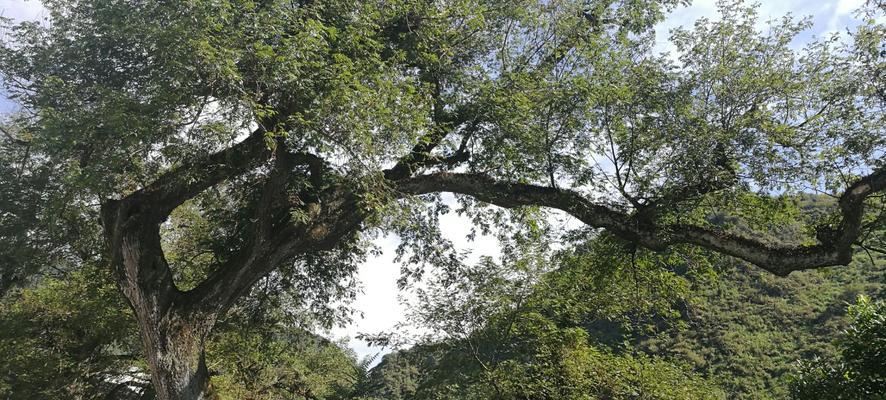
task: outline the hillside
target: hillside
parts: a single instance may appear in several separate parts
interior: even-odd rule
[[[712,377],[734,399],[778,399],[787,396],[787,374],[795,368],[796,360],[834,356],[833,342],[846,323],[845,316],[846,305],[855,301],[859,293],[882,299],[886,290],[886,258],[880,256],[874,265],[865,257],[858,257],[850,267],[795,273],[786,278],[781,278],[738,263],[728,266],[720,279],[705,287],[698,298],[689,305],[685,314],[686,329],[665,331],[659,336],[641,341],[639,347],[648,352],[687,362],[698,372]]]
[[[578,331],[588,346],[606,357],[616,370],[621,365],[632,365],[626,372],[640,374],[652,364],[707,388],[699,391],[717,398],[742,399],[787,399],[791,373],[796,372],[798,360],[833,359],[838,351],[834,342],[847,325],[846,308],[862,294],[878,299],[886,298],[886,255],[860,252],[849,266],[791,273],[788,277],[780,277],[730,258],[711,258],[712,267],[706,272],[678,266],[668,273],[655,266],[640,270],[640,280],[613,248],[604,246],[596,256],[558,259],[561,264],[545,277],[546,286],[533,289],[536,299],[521,303],[521,310],[509,318],[518,326],[536,313],[555,328],[545,327],[540,337],[508,337],[508,341],[526,340],[534,345],[505,344],[495,340],[495,318],[482,330],[465,339],[427,343],[387,355],[371,372],[364,392],[380,399],[458,398],[454,394],[473,384],[493,380],[485,365],[513,362],[523,366],[545,362],[537,354],[549,350],[540,344],[544,335]],[[822,196],[804,195],[787,201],[813,219],[827,218],[835,205],[834,199]],[[711,221],[743,234],[750,230],[740,218],[711,217]],[[772,228],[782,241],[790,241],[800,233],[792,223]],[[482,344],[485,348],[475,355],[465,349]],[[647,382],[638,377],[632,382],[640,387]],[[536,380],[545,380],[543,372]]]

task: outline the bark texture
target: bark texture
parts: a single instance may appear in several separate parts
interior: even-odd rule
[[[140,320],[141,337],[146,350],[147,360],[152,372],[152,381],[158,399],[211,399],[210,380],[209,373],[206,366],[204,352],[204,340],[208,331],[199,325],[200,321],[189,321],[182,318],[167,318],[151,329]]]
[[[305,253],[329,250],[359,231],[366,214],[359,205],[359,197],[344,184],[331,185],[302,199],[285,189],[297,166],[307,166],[314,180],[324,173],[325,166],[319,158],[306,154],[288,152],[283,143],[272,154],[263,140],[263,132],[258,131],[242,142],[207,158],[172,170],[150,185],[120,200],[106,200],[102,206],[102,220],[105,236],[120,288],[134,310],[144,351],[151,370],[152,381],[158,400],[193,400],[210,398],[210,375],[204,360],[204,343],[218,318],[259,280],[286,261]],[[271,170],[264,183],[247,245],[238,255],[214,270],[209,277],[192,290],[183,293],[177,288],[161,246],[160,225],[176,207],[213,185],[263,164],[269,162]],[[289,214],[297,207],[307,217],[294,222]]]
[[[159,224],[152,222],[139,213],[133,213],[132,206],[139,203],[109,202],[103,206],[103,219],[106,234],[115,264],[120,288],[134,310],[144,351],[151,370],[153,387],[159,400],[206,399],[210,382],[204,359],[203,343],[214,322],[214,315],[195,313],[174,285],[171,273],[160,246]]]

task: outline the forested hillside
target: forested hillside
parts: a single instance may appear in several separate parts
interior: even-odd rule
[[[713,379],[731,398],[752,399],[782,399],[787,397],[791,372],[796,370],[798,360],[809,360],[815,357],[832,358],[836,356],[835,341],[848,322],[846,316],[847,305],[855,302],[858,295],[865,294],[882,299],[886,290],[886,258],[879,257],[874,267],[867,258],[858,257],[853,269],[817,271],[794,274],[787,278],[772,277],[742,265],[727,266],[721,281],[714,281],[704,287],[699,297],[688,306],[685,315],[686,326],[640,341],[641,350],[689,363],[691,368]]]
[[[621,286],[632,292],[633,282],[611,283],[606,287],[597,287],[600,292],[582,292],[583,301],[628,312],[624,315],[613,314],[603,320],[594,319],[601,311],[595,308],[592,315],[568,315],[538,306],[523,308],[516,320],[527,325],[513,329],[543,330],[531,339],[533,347],[507,351],[504,355],[489,355],[482,361],[470,349],[477,347],[489,351],[499,345],[481,341],[470,345],[461,340],[423,345],[390,354],[371,372],[370,393],[384,399],[473,398],[464,385],[515,385],[534,394],[532,398],[581,398],[579,393],[596,393],[601,398],[635,398],[629,393],[612,394],[605,391],[618,387],[622,379],[642,398],[671,398],[786,399],[801,361],[836,358],[839,352],[835,343],[847,325],[846,308],[864,294],[882,300],[886,291],[886,257],[874,254],[871,258],[859,255],[849,268],[802,272],[783,278],[760,272],[744,264],[722,260],[715,266],[716,275],[691,278],[685,281],[690,286],[665,309],[638,318],[636,308],[597,300]],[[588,364],[584,373],[602,380],[596,383],[577,380],[562,382],[549,381],[550,376],[565,376],[558,370],[574,356],[565,354],[548,369],[540,369],[535,379],[522,368],[489,375],[482,362],[548,365],[552,360],[539,357],[552,346],[549,335],[564,335],[578,341],[567,344],[591,351],[600,369]],[[626,301],[647,302],[655,298],[645,286],[640,289],[640,297]],[[562,301],[563,291],[547,291],[541,296]],[[531,387],[541,381],[552,385],[547,390]],[[540,315],[548,316],[542,329],[538,326]],[[563,346],[564,337],[558,337],[556,346]],[[655,284],[654,280],[644,280],[640,285]],[[502,398],[523,398],[512,394]]]

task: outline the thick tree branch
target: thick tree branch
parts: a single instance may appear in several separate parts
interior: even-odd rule
[[[244,140],[232,146],[201,159],[189,162],[167,172],[158,178],[154,182],[123,199],[133,207],[128,212],[150,215],[150,220],[158,223],[163,221],[175,208],[205,190],[227,179],[239,175],[269,159],[272,153],[265,141],[265,131],[260,128],[253,132]]]
[[[277,219],[281,218],[281,213],[288,213],[290,208],[287,199],[286,187],[297,161],[297,156],[288,152],[285,143],[282,139],[278,139],[275,161],[272,169],[262,187],[261,194],[252,217],[255,222],[249,236],[248,245],[238,251],[236,255],[220,266],[194,290],[188,293],[189,305],[205,311],[219,307],[224,308],[245,289],[243,281],[249,280],[248,276],[256,269],[262,270],[274,262],[268,258],[274,251],[285,243],[274,243],[278,228]]]
[[[301,153],[280,155],[276,169],[265,185],[257,212],[257,228],[253,233],[249,245],[230,260],[219,267],[203,282],[194,289],[185,294],[189,305],[194,311],[219,315],[259,280],[278,267],[302,254],[330,250],[358,231],[366,215],[360,207],[358,196],[344,185],[336,185],[313,194],[308,198],[291,203],[290,195],[286,193],[285,184],[290,175],[281,171],[290,171],[294,165],[308,165],[313,174],[318,169],[325,168],[325,162],[317,156]],[[291,214],[292,209],[304,214],[302,218],[293,218]]]
[[[675,244],[691,244],[743,259],[780,276],[784,276],[794,271],[837,265],[847,265],[852,259],[852,246],[860,233],[865,197],[886,189],[886,169],[880,169],[850,186],[840,199],[840,203],[843,220],[834,239],[811,246],[800,245],[794,246],[775,245],[730,233],[705,227],[679,224],[661,225],[638,218],[624,211],[593,203],[577,192],[528,184],[501,182],[484,175],[474,174],[440,173],[405,179],[393,183],[403,194],[412,195],[440,192],[450,192],[468,195],[485,202],[507,208],[533,205],[560,209],[572,215],[588,225],[606,230],[624,239],[654,250],[661,250]]]
[[[414,172],[433,159],[431,154],[432,150],[438,146],[448,134],[449,131],[438,126],[433,132],[422,137],[419,141],[408,154],[400,158],[396,165],[389,169],[384,171],[385,178],[391,180],[402,179],[409,176]]]

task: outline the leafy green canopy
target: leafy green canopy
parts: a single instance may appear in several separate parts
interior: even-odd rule
[[[838,193],[857,177],[882,168],[884,150],[881,39],[882,28],[871,15],[847,44],[828,37],[796,51],[789,45],[807,22],[774,21],[760,34],[753,8],[721,1],[722,21],[701,20],[692,30],[677,30],[672,38],[680,54],[677,62],[652,53],[649,27],[679,1],[501,2],[337,1],[190,1],[186,3],[109,1],[46,1],[50,21],[8,26],[0,61],[7,92],[25,108],[10,118],[4,143],[12,169],[24,172],[25,184],[20,173],[3,173],[10,192],[3,209],[15,209],[25,187],[41,190],[43,213],[4,213],[11,223],[42,227],[42,231],[14,240],[38,243],[66,210],[77,221],[104,199],[118,198],[145,186],[171,168],[227,147],[255,128],[265,132],[269,148],[283,142],[287,149],[312,153],[326,161],[336,177],[361,189],[365,206],[377,209],[386,195],[378,183],[381,171],[417,148],[410,170],[432,168],[477,173],[504,181],[573,189],[600,204],[664,224],[701,224],[711,208],[744,215],[759,215],[753,228],[766,229],[775,209],[768,204],[769,193],[817,190]],[[267,169],[259,168],[233,178],[201,196],[222,201],[200,204],[201,212],[238,219],[212,231],[225,245],[213,247],[219,261],[242,247],[242,227]],[[800,239],[807,244],[835,235],[837,217],[812,221]],[[289,183],[292,192],[331,184],[310,179],[307,171]],[[5,262],[4,273],[12,275],[26,263]],[[865,217],[864,226],[881,223],[882,216]],[[28,146],[24,156],[14,146]]]
[[[348,279],[368,250],[366,235],[388,230],[401,234],[403,260],[443,267],[442,278],[464,264],[436,225],[445,207],[434,193],[459,192],[462,209],[485,231],[497,227],[510,257],[525,251],[524,231],[556,240],[544,207],[562,209],[593,228],[605,228],[621,242],[660,251],[689,243],[748,260],[776,274],[850,262],[854,248],[882,249],[884,165],[883,27],[871,12],[846,43],[828,37],[795,51],[789,44],[807,24],[785,19],[759,31],[753,6],[721,1],[722,21],[700,21],[693,29],[674,32],[679,60],[651,53],[651,26],[680,1],[609,0],[587,1],[204,1],[46,1],[50,22],[8,26],[0,52],[0,69],[7,92],[25,107],[3,127],[0,197],[2,283],[5,287],[40,269],[114,265],[129,300],[173,307],[171,314],[138,315],[140,322],[207,315],[208,327],[256,282],[277,281],[300,306],[319,303],[321,311],[354,291]],[[802,191],[822,191],[839,197],[839,206],[827,215],[804,214],[777,195]],[[146,257],[124,266],[122,238],[146,238],[132,254]],[[802,222],[791,237],[768,236],[791,218]],[[98,235],[98,207],[104,212],[108,255]],[[484,202],[518,211],[489,209]],[[680,291],[679,280],[662,285]]]
[[[54,398],[92,398],[99,393],[111,393],[116,389],[108,378],[126,371],[139,357],[137,335],[130,310],[125,307],[115,287],[109,284],[109,270],[92,267],[85,267],[63,280],[49,279],[37,287],[7,294],[0,302],[0,374],[0,395],[11,398],[31,399]]]

